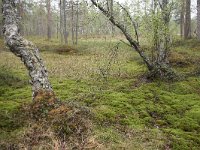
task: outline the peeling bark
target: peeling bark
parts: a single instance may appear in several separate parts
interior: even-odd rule
[[[3,22],[4,26],[3,29],[3,33],[5,38],[5,42],[11,51],[13,53],[18,57],[19,57],[26,67],[29,73],[30,78],[31,78],[30,82],[32,86],[33,94],[33,98],[37,95],[38,91],[43,90],[50,92],[53,92],[51,85],[48,79],[48,74],[42,60],[39,55],[39,51],[37,47],[31,42],[25,39],[20,35],[19,30],[19,18],[17,17],[16,6],[16,0],[3,0]]]

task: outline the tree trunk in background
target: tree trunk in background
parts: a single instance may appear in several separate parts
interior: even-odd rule
[[[144,0],[144,6],[145,16],[147,16],[147,7],[148,3],[147,5],[148,1],[146,0]]]
[[[77,1],[77,5],[76,3],[77,7],[76,12],[76,39],[75,43],[77,46],[78,42],[78,36],[79,22],[79,1]]]
[[[163,21],[164,23],[164,27],[165,27],[163,31],[164,34],[162,35],[164,36],[163,39],[162,41],[161,39],[161,41],[160,45],[164,45],[162,46],[164,47],[160,46],[161,49],[160,50],[160,61],[163,63],[168,63],[168,59],[167,61],[169,50],[170,52],[170,38],[169,29],[170,17],[171,13],[168,6],[169,6],[169,0],[162,0],[162,9],[161,7]],[[163,43],[162,42],[163,41]]]
[[[64,40],[63,39],[64,36],[63,31],[63,0],[60,0],[59,7],[60,5],[60,32],[61,42],[62,44]]]
[[[51,38],[51,0],[46,0],[47,14],[47,35],[49,41]]]
[[[3,27],[2,22],[2,21],[0,21],[0,29],[2,29],[2,25]],[[3,34],[2,33],[2,30],[0,30],[0,38]],[[2,6],[2,1],[0,1],[0,6]],[[1,11],[0,14],[1,16]]]
[[[15,55],[20,58],[26,67],[29,73],[30,79],[31,77],[31,82],[33,93],[33,98],[42,90],[50,92],[54,93],[53,92],[51,85],[48,79],[48,74],[42,60],[39,55],[39,51],[35,45],[22,37],[19,32],[19,27],[17,14],[16,9],[16,2],[12,0],[3,0],[3,24],[4,22],[3,32],[5,39],[6,44]]]
[[[197,36],[200,41],[200,0],[197,0]]]
[[[112,17],[114,12],[113,4],[114,6],[113,0],[107,0],[107,9],[110,13]],[[114,31],[115,29],[113,24],[111,24],[111,30],[110,34],[111,32],[112,38],[114,35]],[[110,28],[110,27],[106,27],[109,28]]]
[[[57,39],[59,39],[59,16],[58,14],[57,17],[57,24],[56,22],[57,27],[56,31]],[[59,10],[58,13],[59,14]]]
[[[111,15],[113,16],[114,11],[113,4],[113,0],[110,0],[110,7]],[[113,24],[111,28],[112,28],[112,36],[114,36],[115,29]]]
[[[24,16],[23,2],[23,0],[19,0],[18,2],[19,4],[18,5],[19,15],[21,19],[22,20]],[[20,22],[20,34],[24,35],[24,27],[22,22]]]
[[[75,44],[74,39],[74,4],[72,0],[71,2],[71,27],[72,39],[72,43]]]
[[[185,0],[184,0],[182,1],[181,2],[181,6],[180,19],[180,33],[182,39],[184,36],[184,27],[185,13]]]
[[[63,33],[65,41],[65,44],[68,44],[68,38],[67,25],[67,21],[66,8],[66,0],[63,0],[63,9],[62,7],[63,11],[63,27],[64,25],[63,29]]]
[[[186,6],[185,4],[186,8],[185,6],[186,10],[185,20],[184,33],[184,38],[187,39],[191,38],[191,0],[186,0]]]
[[[162,14],[165,26],[167,26],[169,29],[170,15],[171,13],[168,7],[169,3],[169,0],[162,0]]]

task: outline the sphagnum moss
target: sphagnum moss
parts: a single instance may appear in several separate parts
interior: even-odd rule
[[[173,83],[168,83],[161,81],[155,81],[151,82],[144,80],[141,77],[146,71],[138,56],[125,45],[121,44],[118,51],[118,55],[112,63],[110,71],[105,79],[100,72],[102,67],[108,65],[103,58],[107,58],[110,49],[116,42],[111,43],[99,40],[87,42],[83,40],[77,47],[77,53],[64,55],[57,54],[45,50],[42,54],[50,71],[49,74],[56,94],[64,101],[78,103],[89,108],[93,113],[92,119],[95,124],[94,133],[94,137],[108,149],[126,148],[147,149],[161,149],[165,147],[169,147],[173,149],[199,149],[200,145],[200,137],[199,133],[200,129],[199,115],[200,103],[200,79],[197,75],[181,81],[177,81]],[[28,78],[22,63],[10,53],[6,51],[1,51],[0,60],[0,111],[2,112],[0,118],[0,130],[4,131],[0,133],[0,145],[13,136],[13,133],[19,133],[23,131],[19,125],[17,128],[17,124],[11,114],[21,105],[25,102],[30,104],[31,100],[31,88],[28,83]],[[176,44],[173,48],[175,52],[185,51],[188,52],[180,57],[198,54],[195,56],[200,56],[198,49],[198,43],[196,47],[193,41],[189,41],[186,45],[178,46]],[[194,70],[197,64],[191,65],[175,66],[175,69],[182,72],[183,74],[189,70]],[[49,47],[59,45],[56,41],[51,43],[36,39],[36,43],[40,43],[43,48],[46,44]]]

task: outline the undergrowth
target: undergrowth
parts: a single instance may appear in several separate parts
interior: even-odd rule
[[[0,70],[0,144],[4,149],[9,148],[31,148],[29,147],[48,149],[60,148],[60,146],[71,148],[106,149],[172,149],[179,150],[200,149],[200,143],[200,80],[198,72],[198,61],[200,56],[199,45],[195,40],[191,40],[174,44],[170,59],[171,64],[176,71],[187,76],[179,81],[175,81],[170,83],[163,81],[148,81],[145,77],[146,70],[142,62],[137,54],[124,44],[120,44],[118,49],[112,49],[118,42],[92,41],[82,41],[76,48],[76,53],[59,54],[56,52],[43,51],[42,55],[49,71],[50,79],[57,97],[62,101],[59,103],[65,103],[66,107],[49,108],[48,104],[43,103],[44,107],[40,108],[37,102],[42,101],[31,102],[31,88],[29,85],[26,70],[17,58],[7,51],[0,51]],[[39,121],[34,117],[37,113],[42,114],[42,118],[46,118]],[[84,128],[81,137],[77,132],[83,130],[78,128]],[[48,117],[50,112],[53,112],[54,118]],[[52,45],[60,45],[55,40]],[[51,47],[50,43],[44,43],[48,46]],[[42,41],[36,41],[36,43],[43,43]]]

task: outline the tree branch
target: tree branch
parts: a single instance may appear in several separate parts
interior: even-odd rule
[[[105,16],[110,20],[112,24],[118,27],[122,32],[126,38],[129,42],[132,47],[136,50],[143,60],[147,66],[149,70],[152,70],[152,64],[151,64],[149,59],[140,48],[139,43],[132,38],[132,37],[127,31],[124,26],[124,25],[117,21],[111,13],[103,8],[96,0],[91,0],[91,1]]]
[[[118,2],[117,3],[126,13],[128,17],[131,21],[134,28],[135,33],[137,41],[138,45],[139,43],[139,38],[137,28],[137,26],[135,22],[131,16],[130,15],[127,9],[124,7]]]

